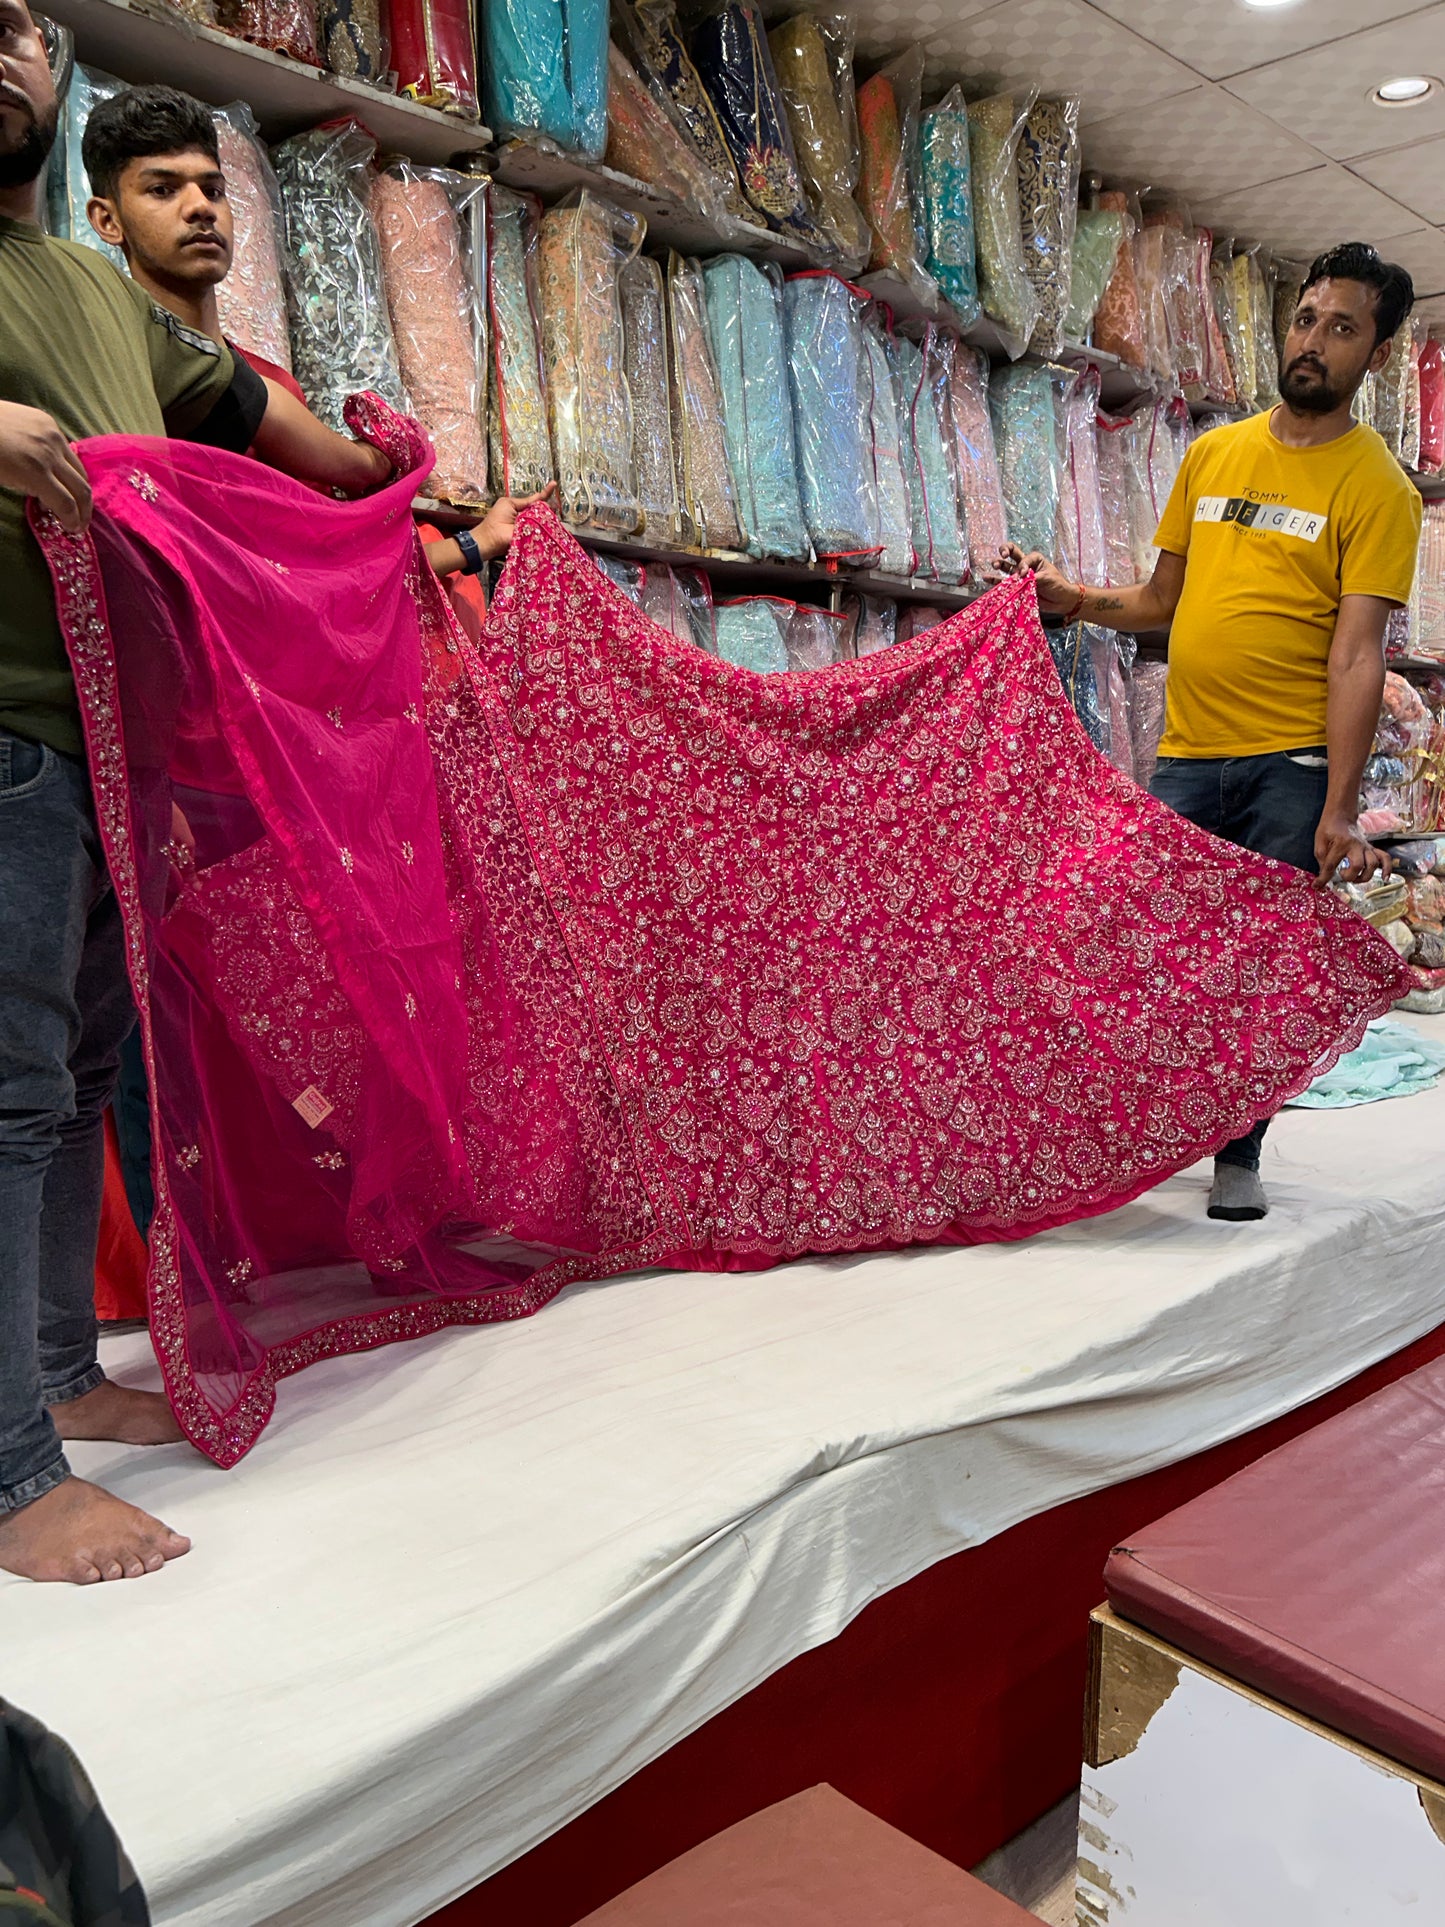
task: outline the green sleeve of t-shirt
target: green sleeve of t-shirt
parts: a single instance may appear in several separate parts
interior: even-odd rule
[[[185,438],[199,428],[231,387],[236,372],[230,348],[190,329],[156,302],[136,283],[127,279],[125,284],[145,320],[147,348],[155,392],[169,435]]]

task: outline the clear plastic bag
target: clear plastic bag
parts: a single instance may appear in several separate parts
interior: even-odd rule
[[[873,482],[881,547],[876,566],[882,572],[902,577],[912,576],[916,563],[912,535],[911,493],[905,468],[899,397],[880,316],[875,306],[864,316],[863,335],[868,361]]]
[[[955,467],[972,572],[981,581],[998,566],[1000,551],[1008,539],[1001,478],[997,459],[989,401],[989,367],[985,355],[961,341],[955,345],[950,381],[950,409],[954,432]]]
[[[1183,212],[1175,207],[1146,211],[1145,235],[1158,234],[1161,248],[1160,273],[1171,376],[1190,400],[1203,399],[1203,349],[1201,340],[1199,303],[1194,276],[1195,263],[1192,231]]]
[[[898,612],[896,640],[901,643],[912,640],[945,621],[944,613],[932,605],[916,603],[900,605]]]
[[[1100,350],[1114,355],[1127,365],[1144,373],[1149,363],[1144,314],[1136,258],[1136,241],[1141,223],[1137,199],[1119,190],[1108,190],[1098,196],[1098,211],[1122,217],[1126,227],[1110,278],[1093,315],[1093,343]]]
[[[642,606],[651,619],[670,631],[678,640],[689,642],[711,654],[717,654],[713,595],[708,577],[699,570],[651,564],[643,571]]]
[[[920,123],[919,159],[926,245],[925,266],[965,328],[973,326],[980,316],[968,109],[961,88],[955,87],[922,115]]]
[[[1028,552],[1038,550],[1048,557],[1054,552],[1059,495],[1059,461],[1054,378],[1047,366],[1018,363],[994,371],[990,381],[990,403],[1009,539]]]
[[[606,163],[609,168],[675,197],[716,224],[732,213],[730,199],[737,185],[713,173],[694,148],[676,128],[656,95],[644,82],[615,43],[609,51],[609,106]]]
[[[539,137],[590,160],[600,159],[607,145],[608,51],[608,0],[479,0],[486,119],[494,132],[509,137]]]
[[[1247,251],[1234,252],[1232,239],[1216,240],[1211,265],[1215,311],[1219,322],[1230,372],[1230,380],[1234,400],[1245,406],[1252,406],[1257,380],[1249,271],[1249,255]]]
[[[811,552],[799,491],[780,288],[776,275],[740,255],[723,255],[705,264],[703,271],[711,345],[719,380],[730,466],[750,555],[781,560],[806,560]]]
[[[335,74],[390,90],[393,69],[389,29],[389,7],[380,0],[321,0],[320,15],[321,42],[327,67]]]
[[[626,264],[619,277],[624,339],[624,368],[632,406],[634,464],[644,532],[650,542],[669,547],[680,542],[684,534],[679,504],[668,379],[666,303],[662,269],[653,259],[639,254]]]
[[[1257,249],[1250,249],[1249,256],[1250,308],[1253,330],[1256,385],[1253,396],[1253,406],[1260,410],[1272,408],[1279,403],[1279,360],[1273,325],[1276,297],[1275,266]]]
[[[780,673],[790,668],[787,639],[793,604],[770,597],[747,597],[719,602],[715,609],[717,653],[725,661],[761,674]]]
[[[673,438],[678,467],[680,504],[688,540],[702,549],[742,550],[747,544],[728,456],[717,370],[711,352],[701,268],[674,252],[668,258],[667,287]]]
[[[541,305],[538,281],[538,231],[541,215],[540,202],[492,183],[487,200],[487,301],[490,335],[489,432],[491,477],[497,492],[518,496],[539,492],[555,477],[541,340]]]
[[[1161,222],[1140,226],[1132,245],[1136,284],[1139,292],[1144,349],[1144,371],[1156,380],[1167,382],[1174,379],[1174,367],[1171,353],[1165,263],[1166,230]]]
[[[893,645],[897,638],[898,607],[890,598],[851,595],[844,598],[844,610],[849,620],[849,636],[852,657],[859,659]]]
[[[1032,89],[1021,94],[1002,94],[971,104],[968,108],[979,292],[982,310],[997,324],[1010,357],[1017,357],[1025,351],[1040,316],[1039,302],[1024,261],[1018,174],[1018,154],[1024,123],[1038,96]]]
[[[1202,386],[1206,397],[1231,407],[1235,399],[1234,385],[1222,329],[1215,304],[1212,260],[1214,241],[1212,231],[1204,227],[1195,227],[1193,234],[1194,285],[1199,309],[1202,352]]]
[[[917,198],[914,177],[917,161],[923,54],[916,46],[870,77],[857,92],[857,108],[861,157],[858,198],[871,230],[870,271],[891,274],[906,283],[914,297],[928,307],[937,301],[938,288],[922,266],[923,251],[916,221]]]
[[[796,671],[823,669],[845,659],[848,619],[843,611],[833,611],[803,602],[793,606],[787,629],[786,642],[789,669]]]
[[[1071,259],[1077,211],[1080,164],[1079,123],[1080,103],[1077,99],[1036,98],[1024,120],[1018,150],[1019,198],[1024,264],[1038,302],[1038,316],[1030,339],[1034,352],[1055,355],[1063,344],[1071,297]]]
[[[317,0],[219,0],[217,11],[218,25],[227,33],[251,43],[316,67],[321,67],[319,12]]]
[[[1128,216],[1120,210],[1101,208],[1079,210],[1072,251],[1070,279],[1070,301],[1063,332],[1066,342],[1087,342],[1096,314],[1112,281],[1130,228]]]
[[[104,242],[90,224],[87,212],[91,191],[82,156],[83,135],[94,106],[126,90],[127,83],[99,70],[74,63],[71,69],[58,120],[56,139],[51,151],[46,179],[47,224],[51,234],[92,248],[124,273],[125,265],[123,251]]]
[[[1105,573],[1107,587],[1129,587],[1140,579],[1131,537],[1129,466],[1127,444],[1128,418],[1100,412],[1096,417],[1096,447],[1100,500],[1102,505],[1105,541]]]
[[[1096,426],[1101,381],[1096,370],[1086,369],[1070,385],[1058,414],[1061,442],[1058,550],[1065,572],[1082,585],[1100,587],[1109,585],[1109,558]]]
[[[234,223],[234,246],[231,270],[215,290],[221,331],[236,346],[290,372],[291,358],[281,241],[283,218],[279,189],[266,151],[259,140],[250,108],[242,101],[214,111],[221,167]]]
[[[706,0],[706,10],[694,25],[689,42],[693,61],[712,101],[746,197],[768,225],[806,247],[820,248],[823,238],[808,205],[796,159],[787,114],[776,81],[761,12],[752,0]]]
[[[862,557],[878,552],[880,537],[872,468],[871,367],[861,325],[865,296],[831,272],[809,271],[788,278],[784,286],[784,309],[802,499],[811,541],[819,557]]]
[[[1407,326],[1397,329],[1392,341],[1388,360],[1375,379],[1377,400],[1375,426],[1393,455],[1403,461],[1405,422],[1408,393],[1411,344],[1411,330]]]
[[[732,216],[752,223],[754,215],[741,190],[732,155],[710,98],[688,52],[670,0],[612,0],[612,26],[640,82],[664,112],[708,178],[720,184],[726,211]]]
[[[1419,367],[1420,393],[1420,445],[1419,468],[1427,474],[1438,474],[1445,465],[1445,346],[1433,335],[1428,334],[1421,348]]]
[[[1111,747],[1110,719],[1100,700],[1094,672],[1094,660],[1086,627],[1078,622],[1045,632],[1061,684],[1079,720],[1099,753],[1107,758]]]
[[[643,608],[643,583],[646,572],[642,565],[618,559],[595,551],[592,558],[597,569],[639,608]]]
[[[868,225],[853,195],[859,180],[860,153],[852,64],[854,37],[853,21],[846,14],[796,15],[770,31],[769,42],[778,87],[786,109],[795,155],[814,216],[834,263],[846,274],[858,273],[866,264],[872,243]]]
[[[1135,772],[1129,708],[1128,677],[1136,646],[1133,639],[1089,625],[1083,627],[1092,657],[1099,705],[1109,718],[1109,743],[1104,755],[1121,774],[1133,779]]]
[[[633,459],[631,401],[625,374],[618,274],[640,247],[646,228],[641,217],[582,189],[543,215],[540,238],[540,280],[549,412],[563,518],[571,523],[626,533],[636,531],[642,518]]]
[[[1149,661],[1135,663],[1130,679],[1128,701],[1134,779],[1141,787],[1147,789],[1154,775],[1159,746],[1165,728],[1168,668],[1164,662]]]
[[[946,416],[950,359],[934,328],[928,327],[921,347],[902,337],[892,337],[889,345],[897,380],[900,409],[901,444],[908,476],[916,573],[950,585],[962,582],[967,572],[966,545],[959,526],[957,485],[948,445],[952,432],[951,410]]]
[[[345,432],[343,408],[349,395],[369,389],[402,412],[411,412],[402,382],[385,295],[381,248],[370,206],[371,166],[376,143],[356,122],[348,121],[293,136],[272,151],[285,220],[287,282],[292,328],[292,370],[314,412],[336,432]]]
[[[1299,262],[1276,257],[1274,261],[1274,297],[1272,307],[1272,330],[1275,343],[1277,372],[1282,372],[1287,364],[1287,340],[1295,311],[1302,295],[1307,266]]]
[[[1135,552],[1137,580],[1150,579],[1159,554],[1153,541],[1183,456],[1189,423],[1187,404],[1176,397],[1146,404],[1132,415],[1125,437],[1129,471],[1131,541]]]
[[[486,367],[485,338],[474,279],[464,246],[464,220],[473,201],[486,195],[486,181],[399,161],[390,163],[372,182],[372,206],[382,250],[384,282],[401,374],[415,416],[433,443],[437,461],[428,485],[431,494],[454,503],[483,504],[488,500],[488,466],[483,424]]]

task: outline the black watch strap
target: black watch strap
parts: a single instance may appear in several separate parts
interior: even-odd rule
[[[473,535],[470,531],[463,530],[456,533],[454,539],[462,555],[462,573],[470,575],[479,574],[485,565],[485,560]]]

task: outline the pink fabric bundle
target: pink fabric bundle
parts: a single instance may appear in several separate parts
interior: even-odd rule
[[[77,677],[102,835],[122,912],[154,1106],[156,1205],[149,1276],[152,1334],[178,1416],[200,1448],[230,1464],[257,1439],[281,1375],[340,1351],[534,1311],[569,1281],[647,1265],[753,1269],[796,1254],[1010,1238],[1122,1203],[1270,1113],[1415,981],[1386,942],[1304,874],[1226,847],[1142,795],[1099,760],[1060,689],[1028,579],[1009,582],[913,641],[826,669],[758,676],[675,639],[614,590],[546,507],[526,510],[477,648],[461,632],[419,555],[409,504],[432,455],[414,429],[368,405],[348,412],[399,464],[395,482],[361,503],[330,503],[254,461],[178,442],[114,437],[81,445],[97,506],[90,535],[76,539],[36,512]],[[195,856],[171,840],[174,807],[190,820]]]
[[[1419,358],[1420,402],[1420,443],[1419,466],[1422,471],[1434,474],[1445,468],[1445,345],[1431,335],[1422,343]]]
[[[215,115],[221,165],[234,221],[234,253],[231,271],[215,290],[222,333],[238,347],[291,372],[291,354],[285,290],[282,275],[278,192],[268,159],[247,123],[251,119],[244,109],[230,108]]]
[[[959,492],[965,513],[971,569],[976,579],[984,579],[996,570],[1001,549],[1007,540],[1007,524],[988,397],[988,363],[981,353],[959,340],[954,357],[950,392]]]

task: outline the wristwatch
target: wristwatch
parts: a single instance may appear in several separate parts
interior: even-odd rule
[[[474,537],[470,531],[463,530],[456,533],[453,538],[462,555],[462,573],[469,575],[477,575],[485,565],[485,559]]]

